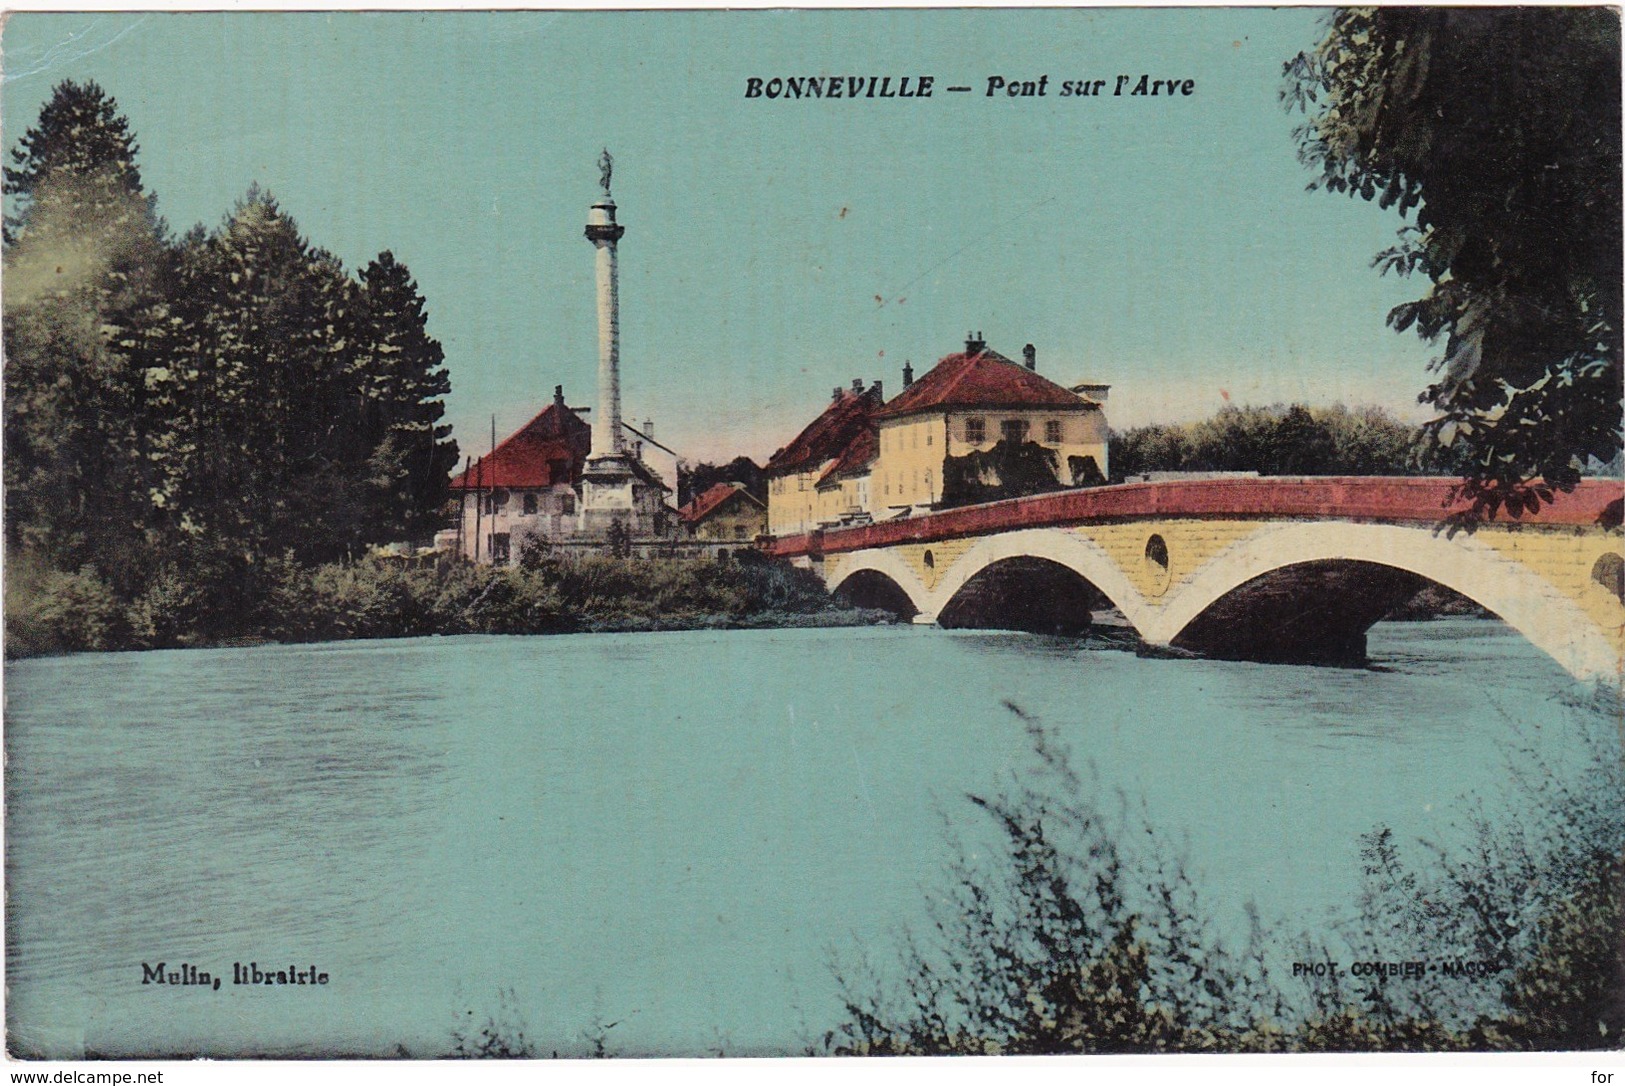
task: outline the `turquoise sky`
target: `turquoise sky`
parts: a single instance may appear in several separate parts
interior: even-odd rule
[[[1200,417],[1224,402],[1379,403],[1415,419],[1429,347],[1383,327],[1385,311],[1422,287],[1376,274],[1369,260],[1392,242],[1397,216],[1350,198],[1308,191],[1278,94],[1283,61],[1318,41],[1324,13],[1309,8],[574,13],[14,14],[5,25],[3,123],[9,149],[60,78],[97,79],[116,99],[140,138],[143,175],[173,228],[216,224],[254,180],[270,190],[310,237],[355,268],[388,247],[410,266],[424,291],[453,376],[450,415],[465,452],[485,449],[492,413],[502,434],[524,422],[562,382],[572,404],[593,404],[596,349],[591,246],[581,236],[601,146],[612,149],[622,222],[623,390],[628,418],[653,417],[660,437],[688,456],[769,455],[818,411],[833,385],[882,377],[895,393],[905,359],[922,371],[976,329],[1008,356],[1034,342],[1042,372],[1060,381],[1109,381],[1113,425]],[[925,100],[771,101],[743,97],[749,76],[824,74],[935,76],[936,93]],[[1059,98],[1060,81],[1141,75],[1196,80],[1191,97]],[[1049,74],[1048,96],[985,98],[987,77],[1034,79]]]

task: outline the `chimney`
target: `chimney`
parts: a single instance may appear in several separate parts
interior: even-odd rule
[[[1036,371],[1036,350],[1033,344],[1028,343],[1023,349],[1023,357],[1027,369]]]
[[[906,361],[902,373],[902,380],[903,386],[906,390],[913,382],[913,370],[911,364]]]
[[[841,386],[835,386],[832,390],[832,401],[837,402],[841,399],[842,391]]]
[[[861,394],[863,390],[863,382],[861,378],[854,378],[851,383],[853,392]]]
[[[883,388],[881,380],[876,380],[873,384],[870,391],[874,399],[878,402],[883,402]]]
[[[554,392],[554,405],[560,409],[564,409],[565,405],[564,397],[562,391],[562,385],[556,385]]]
[[[649,439],[653,439],[653,424],[651,418],[644,418],[642,426],[642,431],[645,437]]]
[[[979,332],[968,333],[965,345],[965,353],[968,355],[975,355],[981,353],[985,348],[986,344],[982,338],[982,334]]]

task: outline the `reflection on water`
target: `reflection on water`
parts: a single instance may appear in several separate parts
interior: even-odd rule
[[[1029,765],[1025,734],[1005,702],[1043,721],[1107,787],[1139,800],[1167,834],[1188,841],[1193,874],[1220,919],[1239,922],[1244,901],[1312,927],[1346,911],[1356,889],[1358,835],[1380,820],[1407,836],[1444,836],[1472,794],[1492,803],[1508,780],[1504,740],[1512,731],[1544,728],[1543,742],[1560,755],[1571,738],[1553,693],[1570,685],[1556,665],[1497,624],[1463,620],[1375,628],[1368,671],[1141,658],[1053,637],[908,628],[460,638],[72,657],[7,664],[8,1006],[13,1044],[47,1052],[444,1053],[458,1024],[491,1011],[506,988],[542,1052],[582,1053],[595,1022],[619,1022],[607,1039],[613,1052],[640,1054],[794,1053],[839,1016],[824,949],[886,939],[945,877],[942,820],[973,819],[964,794],[996,788]],[[231,964],[252,961],[328,971],[325,988],[231,989]],[[192,964],[228,977],[220,992],[141,985],[142,963]]]

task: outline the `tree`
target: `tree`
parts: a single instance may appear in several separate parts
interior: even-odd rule
[[[361,424],[355,377],[355,344],[347,333],[357,290],[333,256],[311,246],[269,194],[253,186],[216,233],[195,244],[184,257],[170,310],[173,333],[164,351],[170,362],[151,377],[175,408],[171,417],[173,456],[164,461],[170,506],[186,534],[220,539],[251,560],[290,552],[302,562],[335,558],[361,542],[367,505],[363,469],[372,451]]]
[[[1445,340],[1444,353],[1433,363],[1440,377],[1419,396],[1438,411],[1425,434],[1458,462],[1473,521],[1505,511],[1516,518],[1575,486],[1589,458],[1612,460],[1621,441],[1621,186],[1619,13],[1611,8],[1410,8],[1338,9],[1320,46],[1286,63],[1284,101],[1311,114],[1299,133],[1299,159],[1319,173],[1315,186],[1393,207],[1410,220],[1396,245],[1374,260],[1384,272],[1425,276],[1432,285],[1420,298],[1394,308],[1387,319],[1398,332],[1413,328],[1425,341]]]
[[[1404,475],[1439,467],[1435,454],[1418,446],[1417,429],[1404,425],[1379,408],[1309,408],[1295,403],[1287,407],[1226,406],[1206,420],[1184,425],[1153,424],[1113,435],[1112,467],[1117,480],[1151,471],[1255,471],[1264,475]]]
[[[5,170],[5,191],[18,203],[18,211],[5,217],[7,243],[61,203],[71,202],[84,218],[95,203],[123,214],[144,212],[154,224],[156,197],[145,194],[135,158],[139,150],[125,117],[120,114],[116,103],[95,81],[80,84],[68,79],[57,85],[34,127],[28,129],[10,154],[14,168]],[[74,187],[62,184],[68,179],[80,183]],[[133,206],[125,197],[138,197]]]
[[[448,425],[440,425],[450,387],[441,344],[428,335],[424,300],[408,269],[387,250],[359,273],[363,286],[357,305],[359,352],[356,375],[363,431],[372,450],[369,475],[376,490],[369,525],[379,538],[418,535],[440,523],[440,508],[448,494],[450,472],[456,466],[459,450]]]
[[[940,506],[946,508],[1057,491],[1068,488],[1061,481],[1057,453],[1035,442],[1003,439],[985,452],[973,450],[961,457],[947,456],[944,461]]]
[[[60,570],[89,564],[123,580],[147,523],[145,376],[128,351],[140,316],[165,289],[171,259],[152,196],[144,192],[134,160],[136,146],[113,100],[94,84],[61,83],[13,152],[6,180],[18,208],[5,222],[5,418],[8,539],[48,555]]]

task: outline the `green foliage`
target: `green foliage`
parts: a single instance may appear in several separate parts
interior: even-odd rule
[[[256,622],[250,607],[265,603],[272,565],[287,558],[304,566],[360,554],[370,542],[428,536],[440,521],[456,447],[441,420],[450,386],[440,345],[428,334],[424,303],[408,270],[386,251],[354,280],[333,256],[311,245],[271,196],[254,186],[215,232],[197,228],[172,242],[142,187],[128,124],[99,86],[61,83],[15,151],[7,180],[18,211],[7,223],[4,276],[6,533],[8,542],[64,571],[96,568],[129,612],[132,639],[142,645],[215,640]]]
[[[118,112],[116,103],[93,81],[82,84],[67,79],[58,85],[42,110],[37,124],[26,131],[10,154],[13,168],[5,170],[5,191],[17,201],[20,210],[6,218],[6,242],[10,243],[45,218],[61,218],[65,209],[93,219],[103,218],[92,211],[95,203],[124,210],[126,195],[143,199],[136,207],[151,215],[152,198],[146,196],[135,160],[138,148],[127,122]],[[64,187],[64,182],[94,182],[91,186]]]
[[[1034,442],[1019,442],[1003,439],[987,451],[974,451],[963,456],[945,458],[940,506],[945,508],[1000,500],[1067,489],[1060,479],[1057,453]]]
[[[12,553],[6,565],[5,621],[8,651],[30,655],[50,653],[103,650],[120,646],[126,640],[127,631],[122,607],[110,587],[89,566],[71,574],[51,569],[28,556]]]
[[[1511,1015],[1503,1030],[1516,1047],[1531,1049],[1617,1049],[1625,1045],[1625,967],[1619,943],[1625,924],[1625,875],[1621,858],[1599,859],[1568,896],[1553,903],[1538,921],[1534,950],[1528,963],[1518,970],[1509,984],[1506,999]]]
[[[1622,868],[1625,863],[1625,780],[1613,725],[1620,707],[1614,696],[1599,693],[1600,705],[1573,704],[1574,725],[1593,742],[1588,773],[1570,786],[1533,750],[1513,751],[1514,764],[1530,768],[1518,822],[1474,820],[1472,844],[1419,867],[1406,863],[1391,832],[1380,827],[1363,841],[1366,882],[1357,919],[1342,935],[1357,961],[1464,959],[1501,967],[1482,984],[1455,978],[1401,981],[1348,975],[1287,982],[1269,972],[1265,947],[1286,945],[1281,929],[1253,921],[1248,943],[1238,954],[1216,937],[1179,859],[1171,858],[1145,818],[1107,813],[1088,799],[1099,787],[1077,775],[1039,723],[1010,705],[1029,731],[1038,760],[1004,796],[970,798],[993,822],[992,838],[960,839],[948,886],[930,899],[930,929],[903,933],[895,965],[878,972],[862,960],[837,966],[848,1017],[827,1043],[843,1054],[1011,1054],[1193,1051],[1433,1051],[1618,1048],[1625,1023]],[[1337,959],[1321,941],[1295,938],[1293,960]]]
[[[438,508],[447,500],[449,475],[457,465],[458,449],[447,425],[439,424],[445,410],[443,399],[451,388],[440,343],[428,335],[425,304],[407,268],[386,251],[359,273],[363,287],[356,300],[358,339],[364,354],[357,360],[363,445],[372,449],[368,464],[373,489],[368,514],[369,529],[387,538],[414,538],[439,526]]]
[[[1446,350],[1434,365],[1442,376],[1419,397],[1439,412],[1426,428],[1427,439],[1456,460],[1473,507],[1469,522],[1505,511],[1515,518],[1575,486],[1588,459],[1612,461],[1621,443],[1621,274],[1620,15],[1614,8],[1339,8],[1321,45],[1286,64],[1284,100],[1310,116],[1299,132],[1299,156],[1318,176],[1315,185],[1394,208],[1410,221],[1374,263],[1385,272],[1424,275],[1432,284],[1420,298],[1394,308],[1387,320],[1399,332],[1412,328],[1429,343],[1444,336]]]
[[[1455,957],[1492,964],[1500,981],[1498,1002],[1488,1008],[1471,998],[1475,989],[1461,985],[1406,989],[1370,982],[1355,997],[1385,1017],[1428,1017],[1471,1030],[1475,1047],[1550,1049],[1620,1047],[1625,1020],[1625,947],[1621,947],[1620,863],[1625,854],[1625,767],[1619,755],[1618,696],[1599,690],[1594,703],[1572,702],[1568,724],[1589,747],[1582,776],[1556,772],[1534,738],[1508,751],[1520,783],[1508,806],[1521,812],[1517,822],[1494,822],[1480,812],[1469,821],[1469,845],[1452,852],[1432,847],[1430,864],[1407,865],[1388,830],[1379,828],[1365,841],[1368,889],[1355,946],[1386,957]]]
[[[1421,444],[1419,432],[1398,422],[1380,408],[1311,408],[1295,404],[1266,407],[1225,407],[1205,421],[1181,425],[1149,425],[1112,436],[1111,466],[1116,479],[1153,471],[1255,471],[1263,475],[1402,475],[1441,470],[1444,465]]]
[[[1234,954],[1205,926],[1179,861],[1168,858],[1148,823],[1125,812],[1108,813],[1084,797],[1098,794],[1098,782],[1082,779],[1036,721],[1010,705],[1031,736],[1038,759],[1006,796],[970,798],[993,822],[992,840],[959,841],[949,888],[930,900],[931,938],[907,934],[900,956],[901,982],[883,978],[862,964],[837,972],[849,1016],[836,1039],[836,1051],[852,1054],[1013,1054],[1196,1051],[1232,1048],[1249,1025],[1243,1008],[1269,1005],[1255,952]]]
[[[226,642],[271,640],[292,642],[456,634],[520,634],[795,625],[866,624],[884,619],[881,613],[837,605],[814,572],[767,560],[639,559],[527,552],[520,567],[494,567],[451,561],[432,566],[380,557],[307,566],[290,556],[256,563],[228,550],[197,542],[155,567],[134,599],[123,599],[90,570],[63,575],[25,552],[8,563],[7,652],[14,655],[109,649],[203,646]]]
[[[146,454],[143,377],[123,348],[131,320],[163,289],[170,261],[162,231],[134,164],[135,145],[113,103],[96,85],[64,82],[14,151],[6,185],[19,210],[7,220],[4,272],[5,481],[8,542],[50,552],[59,570],[95,565],[127,589],[130,570],[124,551],[143,541]]]

